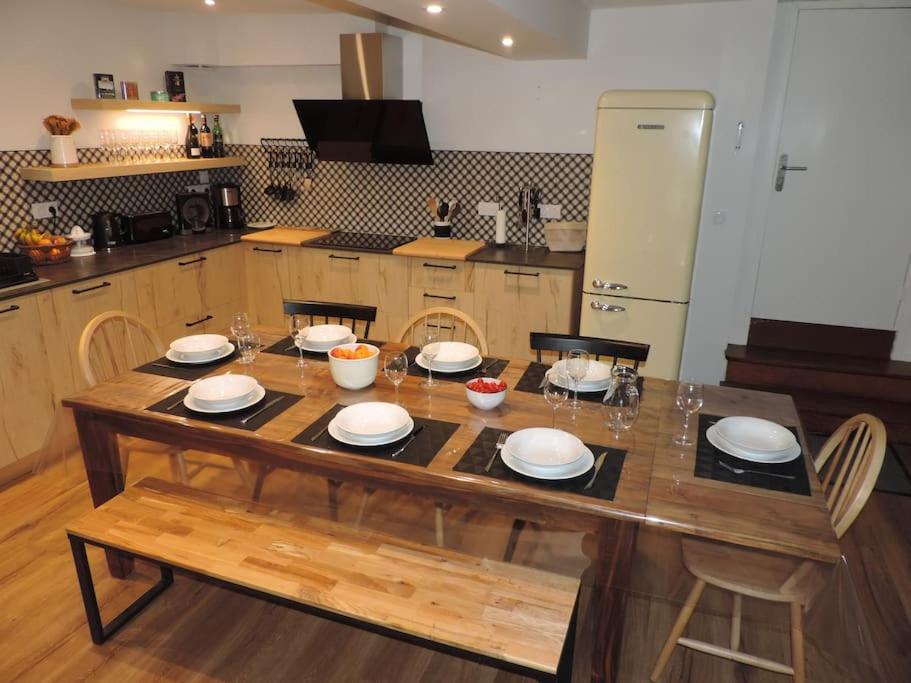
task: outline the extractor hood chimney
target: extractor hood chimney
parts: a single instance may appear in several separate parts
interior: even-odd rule
[[[340,53],[342,97],[347,100],[368,100],[401,99],[403,91],[403,63],[401,38],[381,33],[340,34]]]

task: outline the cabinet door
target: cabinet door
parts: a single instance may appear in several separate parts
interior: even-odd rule
[[[203,311],[209,312],[216,308],[229,305],[240,310],[245,309],[245,284],[244,251],[242,245],[231,245],[207,251],[200,255],[206,259],[198,275],[198,280]]]
[[[42,324],[39,308],[41,300],[49,301],[51,293],[41,293],[0,302],[0,369],[0,469],[32,453],[41,447],[53,419],[56,402],[53,373],[59,372],[70,360],[66,357],[59,357],[49,353],[45,335],[58,333],[52,328],[45,328]]]
[[[258,324],[285,328],[282,306],[284,298],[294,298],[290,292],[289,269],[289,248],[275,245],[262,244],[260,245],[247,245],[245,251],[246,278],[248,285],[248,301],[247,306],[251,319]]]
[[[477,319],[485,333],[492,353],[517,358],[534,358],[529,346],[529,334],[533,331],[570,333],[573,314],[573,272],[568,270],[554,270],[486,264],[475,264],[474,305]]]
[[[376,280],[367,283],[365,298],[372,299],[361,303],[377,306],[377,319],[375,325],[371,327],[371,338],[386,341],[398,341],[396,338],[409,316],[408,259],[393,255],[380,255],[377,259]]]

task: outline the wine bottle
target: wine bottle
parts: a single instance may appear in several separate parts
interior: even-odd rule
[[[212,132],[207,123],[207,119],[205,114],[201,114],[201,126],[199,130],[199,139],[202,155],[205,158],[210,158],[214,157],[214,141]]]
[[[193,120],[192,114],[188,114],[188,125],[185,142],[185,149],[186,157],[190,159],[197,159],[201,157],[201,150],[198,132]]]
[[[224,141],[223,132],[221,127],[219,114],[214,114],[213,135],[214,156],[220,158],[225,157]]]

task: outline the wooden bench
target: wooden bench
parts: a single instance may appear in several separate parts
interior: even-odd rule
[[[241,501],[154,479],[145,479],[67,527],[92,640],[101,644],[170,585],[175,572],[234,591],[356,627],[541,680],[570,681],[579,580],[526,567],[489,560],[350,528],[327,520],[288,513],[256,503]],[[116,550],[159,566],[162,579],[109,624],[102,624],[86,553],[85,544]]]

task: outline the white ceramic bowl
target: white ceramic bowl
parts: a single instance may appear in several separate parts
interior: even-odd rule
[[[306,345],[314,349],[324,350],[328,350],[338,345],[343,343],[351,337],[352,333],[352,329],[344,325],[326,324],[312,326],[308,329],[305,341]]]
[[[257,379],[246,375],[230,374],[223,374],[200,380],[190,387],[188,394],[197,404],[206,409],[220,409],[242,404],[258,387]]]
[[[179,338],[170,343],[169,348],[180,358],[187,360],[202,360],[215,357],[228,343],[228,339],[224,335],[210,334],[200,334]]]
[[[379,348],[370,344],[358,343],[350,343],[337,346],[328,352],[328,356],[331,376],[336,384],[344,389],[357,390],[367,387],[375,382],[379,363]],[[354,349],[360,346],[365,346],[372,352],[368,358],[360,359],[344,359],[333,356],[332,350],[339,348]]]
[[[538,468],[561,468],[576,462],[587,450],[583,442],[577,437],[567,432],[558,429],[544,428],[526,428],[512,433],[505,442],[503,448],[509,455]]]
[[[335,416],[334,420],[343,433],[354,437],[379,438],[389,436],[402,430],[409,423],[409,414],[404,408],[392,403],[372,401],[352,405],[344,408]]]
[[[481,410],[490,410],[495,408],[504,402],[508,391],[506,388],[496,393],[483,393],[474,391],[468,387],[468,383],[465,384],[466,395],[470,403],[475,407]],[[481,378],[484,383],[497,383],[499,380],[491,378]],[[477,380],[470,380],[473,382]]]
[[[478,348],[472,345],[463,342],[447,341],[438,342],[438,351],[432,363],[433,369],[452,370],[457,370],[465,368],[469,366],[477,360],[480,354]]]
[[[747,451],[766,453],[778,453],[792,448],[796,443],[796,439],[791,431],[776,423],[764,419],[745,416],[726,417],[716,423],[715,428],[726,441],[734,446]]]

